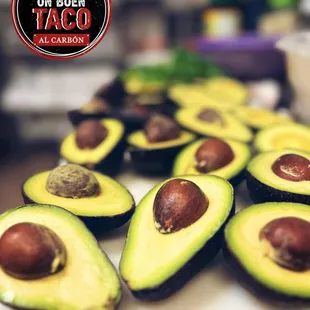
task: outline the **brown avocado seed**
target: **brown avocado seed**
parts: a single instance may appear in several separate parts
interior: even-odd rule
[[[261,231],[259,236],[261,241],[267,247],[266,255],[279,265],[283,267],[297,271],[303,271],[310,268],[310,222],[294,217],[287,217],[274,220],[267,224]]]
[[[92,172],[85,168],[78,165],[70,164],[66,164],[58,167],[51,171],[47,179],[46,189],[49,193],[60,197],[69,198],[81,198],[95,196],[99,194],[100,190],[100,186],[98,181]]]
[[[4,232],[0,239],[0,266],[4,272],[15,278],[28,280],[33,279],[37,279],[54,274],[64,268],[67,256],[65,246],[57,234],[47,227],[39,224],[23,222],[13,225]]]
[[[75,139],[78,148],[83,149],[94,149],[104,141],[108,134],[108,132],[107,128],[103,126],[101,122],[96,120],[89,120],[82,122],[76,130]]]
[[[227,143],[222,140],[214,138],[215,139],[209,139],[201,145],[198,149],[195,154],[195,158],[197,162],[196,167],[197,170],[202,173],[208,173],[222,168],[232,162],[234,158],[234,154],[231,148]]]
[[[281,178],[290,181],[297,182],[306,181],[310,181],[310,161],[302,156],[294,154],[286,154],[277,159],[272,166],[272,169],[275,174]]]
[[[164,234],[176,232],[191,225],[201,218],[208,208],[209,201],[200,188],[194,183],[190,181],[182,179],[176,179],[169,181],[162,186],[158,192],[154,200],[153,210],[156,228],[160,232]]]
[[[153,143],[166,141],[178,138],[180,135],[181,130],[180,127],[176,121],[166,116],[162,115],[153,115],[147,122],[144,129],[147,139],[150,143]]]
[[[207,109],[203,109],[197,116],[201,121],[209,123],[216,123],[221,126],[223,127],[225,126],[225,122],[223,118],[220,114],[220,113],[215,110],[210,108],[205,108]]]

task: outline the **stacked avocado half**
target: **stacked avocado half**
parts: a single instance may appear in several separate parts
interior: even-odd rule
[[[177,83],[168,86],[156,79],[146,85],[131,72],[129,80],[117,79],[97,92],[92,100],[78,111],[68,113],[74,128],[61,142],[59,154],[60,164],[53,169],[33,174],[23,183],[21,192],[25,205],[0,214],[0,301],[13,308],[24,309],[69,310],[116,309],[122,297],[121,278],[135,298],[145,301],[155,301],[165,299],[179,291],[222,251],[226,261],[240,282],[260,297],[275,300],[309,300],[310,258],[310,129],[274,112],[248,106],[249,95],[246,86],[240,82],[227,77],[200,78],[190,83]],[[129,226],[117,273],[109,258],[100,248],[96,240],[129,222]],[[118,180],[118,174],[128,170],[138,175],[160,176],[161,180],[148,192],[136,206],[133,196]],[[244,180],[254,205],[235,213],[235,191]],[[127,119],[114,112],[124,107],[124,97],[135,102],[128,105],[140,118],[133,126],[133,118]]]

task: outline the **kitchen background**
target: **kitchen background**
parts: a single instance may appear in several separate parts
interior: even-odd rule
[[[113,0],[113,21],[106,37],[99,46],[85,56],[74,60],[62,62],[46,60],[37,56],[31,52],[21,43],[12,26],[10,12],[10,0],[0,0],[0,11],[1,38],[0,45],[0,92],[1,96],[0,111],[0,208],[4,210],[22,203],[19,197],[21,181],[37,171],[52,168],[57,160],[58,143],[71,127],[67,119],[67,111],[78,107],[87,102],[98,88],[115,77],[120,69],[140,63],[156,62],[167,58],[172,48],[181,47],[207,55],[231,70],[231,74],[241,79],[255,82],[252,86],[253,94],[265,105],[281,105],[285,108],[290,102],[283,58],[279,52],[274,49],[274,43],[281,35],[310,27],[310,1],[280,0],[220,0],[216,1],[194,0]]]

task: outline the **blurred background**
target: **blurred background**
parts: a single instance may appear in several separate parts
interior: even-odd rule
[[[21,182],[33,173],[53,167],[57,161],[58,145],[65,134],[72,128],[67,117],[67,111],[77,108],[88,101],[99,87],[113,79],[121,69],[141,64],[152,63],[166,59],[172,49],[179,47],[208,57],[228,71],[230,75],[249,83],[253,96],[267,107],[279,106],[287,109],[290,103],[289,88],[286,78],[285,66],[283,55],[273,47],[282,35],[310,27],[310,1],[278,0],[113,0],[113,21],[106,37],[97,47],[85,56],[74,60],[57,62],[43,59],[28,50],[21,42],[14,31],[11,21],[9,0],[0,0],[1,39],[0,44],[0,92],[1,96],[0,109],[0,208],[4,210],[22,203],[19,196]]]

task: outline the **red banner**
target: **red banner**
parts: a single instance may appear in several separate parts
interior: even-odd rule
[[[90,39],[88,34],[35,34],[34,33],[33,38],[34,45],[39,46],[88,46],[90,43]]]

